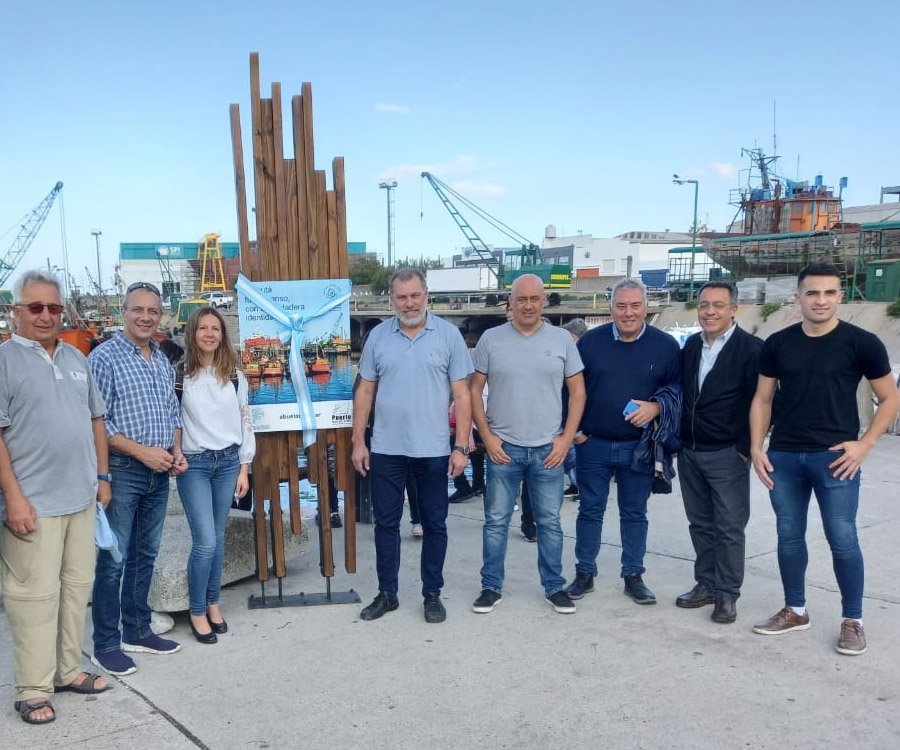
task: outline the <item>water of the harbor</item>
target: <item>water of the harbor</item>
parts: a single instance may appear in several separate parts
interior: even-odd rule
[[[351,360],[350,356],[330,354],[328,358],[332,368],[329,374],[305,376],[311,397],[313,401],[336,401],[352,399],[352,389],[357,367]],[[254,378],[249,381],[249,405],[266,405],[296,402],[296,396],[291,377],[272,377]]]

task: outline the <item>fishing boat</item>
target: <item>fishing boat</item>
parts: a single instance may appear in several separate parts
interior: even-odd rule
[[[249,361],[244,362],[243,368],[243,373],[248,380],[260,378],[262,374],[262,369],[258,361],[249,360]]]
[[[305,359],[305,363],[307,374],[311,376],[318,375],[330,375],[331,371],[331,364],[325,353],[323,348],[320,343],[316,348],[315,356],[310,356]]]
[[[896,204],[843,208],[842,192],[849,182],[845,176],[840,179],[838,192],[825,184],[821,174],[811,181],[794,181],[779,175],[776,170],[777,157],[768,156],[759,148],[741,150],[750,160],[746,185],[731,191],[730,203],[738,208],[735,218],[727,233],[705,233],[700,236],[704,251],[722,268],[721,273],[737,280],[749,277],[771,277],[797,274],[804,266],[813,263],[827,263],[837,266],[853,286],[863,286],[868,262],[900,258],[900,207]]]

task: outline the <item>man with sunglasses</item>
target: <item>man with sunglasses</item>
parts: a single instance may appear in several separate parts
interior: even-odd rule
[[[98,480],[107,473],[107,442],[103,424],[104,404],[85,357],[77,349],[57,339],[63,310],[58,280],[43,271],[28,271],[15,283],[13,310],[16,334],[0,347],[0,519],[0,578],[14,645],[15,707],[25,723],[45,725],[56,718],[49,699],[55,691],[72,691],[88,694],[104,692],[109,687],[105,678],[80,670],[86,611],[94,568],[94,528],[96,500],[106,505],[110,498],[110,483]]]
[[[112,500],[107,514],[123,559],[117,563],[108,550],[98,552],[92,603],[94,653],[92,661],[113,675],[127,675],[137,670],[134,662],[126,652],[173,654],[181,648],[177,642],[157,636],[150,629],[151,614],[148,595],[166,513],[170,475],[182,474],[188,466],[181,450],[181,423],[179,406],[174,390],[174,370],[154,339],[162,313],[161,296],[157,287],[141,281],[128,287],[122,309],[124,330],[91,352],[89,359],[107,407],[105,423],[109,446],[109,467],[112,485]]]

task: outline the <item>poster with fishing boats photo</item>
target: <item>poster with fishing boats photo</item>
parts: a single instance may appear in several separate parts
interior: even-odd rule
[[[249,385],[249,404],[255,432],[263,432],[350,427],[352,423],[352,389],[357,366],[351,362],[349,297],[351,285],[350,280],[267,281],[251,282],[241,275],[237,284],[241,364]]]

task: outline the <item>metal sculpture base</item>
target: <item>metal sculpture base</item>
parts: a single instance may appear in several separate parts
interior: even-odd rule
[[[267,596],[265,590],[265,583],[261,581],[261,596],[249,596],[248,603],[248,609],[264,609],[269,608],[317,606],[339,604],[353,604],[362,603],[359,596],[352,588],[348,591],[336,592],[331,592],[330,578],[326,578],[326,592],[306,594],[302,592],[298,594],[284,595],[282,589],[282,579],[278,579],[278,592],[276,596]]]

